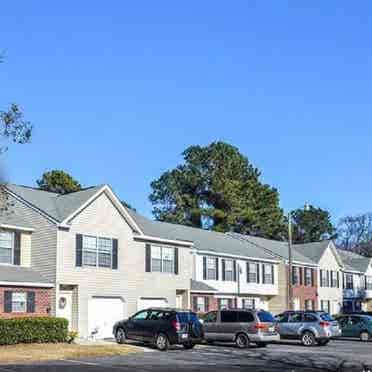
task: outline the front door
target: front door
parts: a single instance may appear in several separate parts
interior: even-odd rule
[[[56,313],[58,317],[64,318],[68,320],[68,327],[70,331],[72,328],[72,292],[70,291],[61,291],[58,296],[57,309]]]

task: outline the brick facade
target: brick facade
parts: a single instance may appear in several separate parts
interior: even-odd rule
[[[298,298],[300,307],[301,310],[305,310],[305,301],[308,300],[313,301],[313,309],[318,311],[318,304],[317,281],[317,270],[313,268],[312,281],[313,281],[312,286],[306,286],[304,283],[304,268],[300,266],[300,276],[301,274],[300,284],[297,285],[293,285],[293,297],[294,299]],[[299,267],[298,265],[295,266]]]
[[[205,312],[216,310],[218,310],[218,299],[214,297],[214,295],[213,294],[199,293],[192,293],[191,296],[191,300],[192,310],[196,312],[198,312],[196,306],[196,299],[199,297],[204,297],[206,300],[207,298],[208,305]]]
[[[51,290],[47,288],[18,287],[10,286],[0,286],[0,318],[6,319],[9,318],[35,317],[40,316],[49,316],[51,303],[50,296]],[[4,313],[4,291],[21,292],[35,292],[35,312],[31,313],[24,312],[20,313]]]

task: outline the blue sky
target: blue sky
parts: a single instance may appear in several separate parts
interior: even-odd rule
[[[65,169],[85,185],[110,183],[119,196],[132,204],[141,212],[150,215],[152,206],[148,201],[151,181],[180,162],[183,149],[192,144],[207,144],[216,140],[224,140],[237,146],[262,172],[262,180],[280,189],[282,207],[287,210],[303,205],[306,201],[331,211],[335,220],[345,214],[371,210],[372,158],[371,100],[372,96],[371,2],[314,1],[310,2],[280,1],[236,1],[232,2],[198,1],[177,2],[173,1],[69,1],[58,2],[13,0],[2,2],[0,17],[0,49],[5,50],[6,60],[0,67],[0,108],[11,102],[19,102],[35,128],[31,145],[11,146],[4,159],[10,181],[31,186],[46,169]]]

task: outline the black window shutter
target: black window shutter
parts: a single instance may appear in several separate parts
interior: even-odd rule
[[[204,256],[203,259],[203,280],[207,280],[207,257]]]
[[[219,280],[219,260],[218,258],[214,259],[217,261],[215,261],[216,269],[216,280]]]
[[[340,288],[340,279],[339,272],[337,272],[337,288]]]
[[[21,233],[18,231],[14,233],[14,253],[13,264],[16,265],[20,265],[21,263]]]
[[[315,276],[316,272],[315,269],[311,269],[311,286],[314,287],[315,285]]]
[[[323,271],[324,270],[320,269],[320,287],[323,287]]]
[[[257,263],[256,265],[257,269],[257,282],[259,285],[260,281],[260,264]]]
[[[275,281],[274,276],[274,265],[271,265],[272,280],[272,283],[270,284],[274,284]]]
[[[208,312],[209,310],[209,297],[205,297],[205,312]]]
[[[225,259],[222,259],[222,280],[225,281]]]
[[[300,267],[299,270],[299,279],[300,283],[298,284],[303,285],[303,269],[305,268]]]
[[[147,272],[151,272],[151,246],[150,244],[146,244],[145,249],[145,271]]]
[[[27,313],[34,313],[35,311],[35,292],[29,291],[31,292],[27,292]]]
[[[118,269],[118,239],[113,239],[112,263],[112,269]]]
[[[237,280],[237,263],[235,259],[233,262],[233,281],[236,282]]]
[[[179,272],[179,250],[178,248],[174,248],[174,258],[175,256],[174,261],[175,259],[174,264],[174,271],[177,276]]]
[[[194,296],[193,299],[193,311],[196,312],[197,312],[197,296]]]
[[[81,234],[77,234],[76,237],[76,266],[81,267],[82,265],[82,253],[83,237]]]
[[[11,313],[12,311],[12,291],[5,291],[4,294],[4,312],[7,313]]]
[[[249,276],[250,272],[249,267],[249,262],[246,262],[246,280],[248,284],[250,281]]]
[[[266,284],[265,273],[265,264],[262,264],[262,283],[265,284]]]

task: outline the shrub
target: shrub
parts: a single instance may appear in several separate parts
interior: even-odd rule
[[[62,318],[46,317],[33,317],[35,318],[0,319],[0,345],[12,345],[20,343],[52,343],[67,342],[68,338],[68,321]]]

